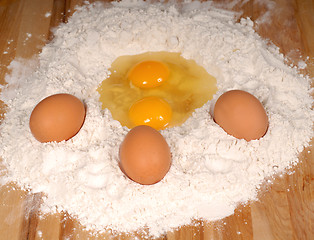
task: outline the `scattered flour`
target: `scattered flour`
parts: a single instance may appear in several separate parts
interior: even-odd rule
[[[51,12],[46,12],[44,16],[47,18],[51,16]]]
[[[101,230],[106,227],[119,231],[131,231],[148,226],[151,235],[156,236],[184,224],[189,224],[193,218],[203,218],[207,220],[216,220],[232,214],[238,203],[256,199],[257,192],[264,179],[298,162],[298,155],[311,140],[313,115],[309,79],[298,74],[297,70],[284,65],[284,58],[274,46],[269,47],[252,29],[253,21],[243,18],[240,23],[235,23],[233,13],[216,9],[209,3],[186,3],[180,6],[152,4],[136,1],[123,1],[104,6],[100,3],[80,7],[67,24],[63,24],[54,31],[55,39],[44,47],[38,61],[15,60],[11,64],[12,73],[5,80],[9,83],[2,87],[1,99],[8,105],[7,112],[0,128],[0,153],[7,172],[2,182],[14,181],[26,188],[31,188],[33,192],[44,192],[46,196],[42,212],[65,210],[76,217],[89,229]],[[173,162],[170,171],[162,181],[154,185],[144,186],[134,183],[123,175],[117,164],[119,146],[128,130],[112,118],[109,110],[102,110],[98,98],[97,87],[109,74],[108,69],[117,56],[143,53],[149,51],[166,51],[181,52],[183,57],[194,60],[217,78],[219,90],[213,99],[200,108],[181,126],[161,131],[172,149]],[[87,108],[86,120],[80,132],[68,142],[39,144],[29,131],[28,122],[31,111],[38,102],[49,95],[62,92],[70,93],[83,100]],[[248,142],[236,139],[226,134],[213,120],[210,114],[215,101],[220,94],[231,89],[242,89],[255,95],[264,104],[270,123],[267,134],[261,139]]]

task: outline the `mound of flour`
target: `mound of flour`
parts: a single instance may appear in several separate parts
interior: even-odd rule
[[[194,217],[212,220],[220,219],[231,214],[239,203],[255,199],[260,185],[266,177],[281,171],[298,162],[298,155],[312,138],[312,115],[309,79],[298,74],[296,69],[285,66],[283,57],[275,46],[269,47],[253,30],[252,20],[242,19],[240,23],[235,23],[233,13],[213,8],[210,3],[202,4],[195,2],[178,6],[170,5],[149,4],[138,1],[124,1],[104,6],[100,3],[80,7],[67,23],[54,30],[55,39],[44,47],[37,62],[16,60],[11,63],[12,74],[6,77],[7,85],[2,87],[1,99],[9,106],[0,128],[0,154],[7,169],[2,182],[14,181],[25,188],[30,188],[34,192],[44,192],[45,196],[42,212],[66,210],[89,229],[101,230],[107,228],[119,231],[131,231],[148,226],[151,235],[156,236],[184,224],[189,224]],[[113,120],[109,111],[101,109],[97,87],[109,75],[108,68],[118,56],[143,53],[149,51],[164,51],[181,52],[184,58],[193,59],[217,79],[218,91],[213,100],[201,107],[181,126],[161,131],[171,148],[173,162],[170,171],[162,181],[152,186],[144,186],[134,183],[123,175],[117,164],[119,146],[128,130],[117,121]],[[73,94],[85,102],[87,110],[86,121],[81,130],[72,140],[59,143],[39,143],[32,136],[28,124],[31,111],[38,102],[49,95],[62,92]],[[213,120],[210,113],[215,100],[222,93],[231,89],[242,89],[255,95],[264,105],[268,115],[270,124],[267,134],[261,139],[248,142],[227,135]]]

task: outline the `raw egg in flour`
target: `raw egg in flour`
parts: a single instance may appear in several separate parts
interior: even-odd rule
[[[211,99],[216,90],[216,79],[207,72],[203,67],[199,65],[193,60],[188,60],[182,57],[180,53],[164,52],[149,52],[137,55],[120,56],[113,62],[110,71],[111,75],[101,83],[98,90],[102,104],[102,108],[109,108],[113,118],[117,120],[124,126],[131,128],[140,125],[148,125],[158,130],[182,124],[192,113],[195,109],[200,107]]]
[[[76,135],[82,126],[85,118],[85,109],[84,105],[81,100],[74,96],[69,94],[57,94],[48,97],[44,99],[36,105],[31,114],[29,122],[30,129],[33,135],[38,141],[43,142],[49,142],[54,141],[58,142],[69,139]]]
[[[149,185],[154,184],[162,180],[169,170],[171,163],[171,154],[170,149],[164,137],[155,129],[145,125],[141,125],[134,128],[129,131],[121,145],[119,150],[120,166],[121,170],[132,180],[143,185]]]
[[[227,133],[239,139],[244,139],[248,141],[258,139],[264,136],[267,130],[268,126],[268,118],[264,108],[260,101],[256,97],[249,93],[241,90],[233,90],[226,92],[220,96],[215,104],[214,111],[214,118],[215,122],[221,126]]]

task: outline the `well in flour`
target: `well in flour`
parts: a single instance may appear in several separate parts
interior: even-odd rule
[[[309,94],[309,78],[298,75],[297,70],[286,66],[283,57],[275,46],[268,47],[252,28],[252,20],[242,19],[240,23],[235,23],[232,13],[213,8],[210,3],[185,3],[179,8],[173,5],[149,4],[139,1],[121,1],[105,7],[100,2],[79,8],[68,22],[55,29],[53,41],[45,46],[39,56],[39,64],[35,70],[17,61],[11,62],[12,74],[6,77],[7,85],[2,87],[1,99],[9,106],[0,128],[0,155],[7,170],[5,181],[14,181],[26,188],[31,188],[33,192],[43,192],[47,196],[41,210],[48,212],[57,206],[58,210],[64,210],[75,216],[89,229],[101,230],[107,227],[117,231],[133,231],[143,227],[149,227],[149,234],[156,236],[190,222],[194,219],[216,220],[231,214],[239,203],[255,199],[258,187],[266,177],[283,170],[298,161],[298,154],[307,145],[312,135],[313,112],[311,108],[312,100]],[[211,101],[196,110],[188,120],[180,126],[161,131],[172,151],[173,162],[170,170],[163,180],[155,185],[145,186],[134,183],[123,175],[117,164],[119,146],[128,129],[112,118],[108,109],[102,110],[96,89],[107,76],[110,65],[118,56],[139,54],[148,51],[160,51],[181,52],[183,57],[194,60],[217,79],[218,91],[214,98],[227,90],[240,89],[251,93],[262,102],[269,117],[269,130],[261,140],[248,142],[228,136],[209,116]],[[28,127],[29,116],[34,106],[43,98],[59,92],[67,92],[83,100],[87,107],[85,123],[80,132],[69,141],[57,143],[40,143],[33,138]]]

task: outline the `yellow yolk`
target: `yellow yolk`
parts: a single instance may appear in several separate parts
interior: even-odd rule
[[[147,125],[156,129],[156,130],[160,130],[166,128],[169,124],[171,120],[172,116],[172,110],[170,106],[167,102],[160,98],[152,96],[153,97],[146,97],[136,102],[130,107],[129,112],[129,117],[134,126],[133,127],[140,125]]]
[[[128,77],[132,84],[137,87],[142,88],[152,88],[157,87],[163,84],[169,77],[170,72],[167,66],[163,63],[159,61],[144,61],[137,64],[132,68],[128,74]]]

